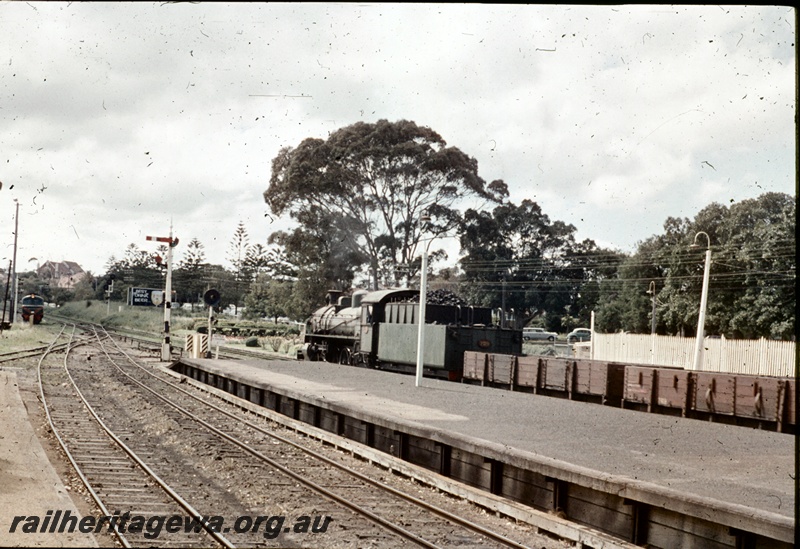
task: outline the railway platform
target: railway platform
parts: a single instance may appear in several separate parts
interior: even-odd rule
[[[61,480],[48,459],[36,435],[18,390],[17,378],[15,372],[0,370],[0,547],[98,547],[92,534],[65,531],[61,533],[42,527],[49,510],[51,516],[60,511],[62,517],[69,512],[71,516],[81,517]],[[17,516],[39,517],[39,527],[32,531],[33,522],[24,521],[18,522],[12,533],[13,520]]]
[[[653,547],[792,547],[795,540],[796,441],[792,435],[684,418],[650,414],[588,403],[425,378],[418,388],[412,376],[318,362],[194,359],[182,358],[171,366],[176,372],[297,420],[358,442],[500,497],[559,515],[626,542]]]

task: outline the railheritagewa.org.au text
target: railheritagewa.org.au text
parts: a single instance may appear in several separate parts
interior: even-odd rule
[[[222,534],[233,532],[239,534],[247,533],[260,534],[267,539],[274,539],[282,533],[309,534],[324,534],[333,520],[330,516],[301,516],[287,522],[286,516],[240,516],[228,523],[224,517],[216,515],[202,516],[162,515],[145,516],[116,511],[112,516],[77,516],[72,514],[70,510],[49,510],[44,516],[36,515],[19,515],[12,518],[9,533],[33,534],[38,533],[94,533],[119,531],[121,533],[141,534],[148,539],[156,539],[164,533],[199,533],[204,530]]]

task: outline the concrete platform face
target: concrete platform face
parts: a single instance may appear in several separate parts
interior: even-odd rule
[[[51,516],[61,510],[61,517],[69,511],[71,516],[81,516],[47,457],[36,435],[19,394],[16,375],[12,372],[0,371],[0,547],[96,547],[97,543],[91,534],[48,532],[41,533],[41,529],[48,511],[52,511]],[[23,531],[26,521],[18,522],[14,533],[9,532],[16,516],[39,517],[36,533],[27,533]],[[28,529],[32,528],[34,522],[30,521]]]
[[[565,471],[587,482],[625,496],[646,493],[653,504],[662,501],[668,507],[678,501],[685,507],[716,501],[734,513],[792,524],[795,514],[795,438],[791,435],[696,420],[664,416],[551,397],[429,379],[424,379],[422,387],[416,387],[412,376],[318,362],[242,361],[184,359],[180,362],[214,373],[224,374],[254,386],[273,388],[284,394],[337,411],[348,410],[351,415],[380,424],[402,424],[410,431],[441,442],[483,447],[489,454],[502,455],[508,463]]]

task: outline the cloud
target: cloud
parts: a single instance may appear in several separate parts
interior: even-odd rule
[[[145,248],[144,235],[167,231],[171,220],[184,243],[196,236],[206,247],[207,259],[221,264],[239,219],[246,221],[252,242],[262,242],[287,220],[270,221],[262,196],[269,183],[271,161],[280,149],[360,121],[408,119],[436,130],[448,143],[475,157],[484,180],[505,179],[515,200],[535,199],[550,218],[576,225],[580,237],[627,249],[659,230],[667,216],[692,216],[711,201],[743,200],[768,191],[795,192],[795,20],[792,8],[768,6],[624,6],[391,4],[55,3],[9,2],[0,7],[4,30],[0,40],[0,88],[4,97],[0,110],[0,218],[13,219],[13,198],[22,205],[21,245],[34,257],[78,260],[96,271],[133,241]]]

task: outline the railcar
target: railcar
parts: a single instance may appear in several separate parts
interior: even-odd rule
[[[42,297],[35,294],[31,294],[24,296],[21,300],[21,314],[23,321],[38,324],[42,321],[44,314],[44,301]]]
[[[298,353],[298,359],[317,360],[411,373],[416,370],[420,304],[412,300],[420,294],[416,289],[394,289],[370,292],[358,291],[347,297],[341,292],[329,292],[326,305],[315,311],[305,324],[304,345]],[[491,309],[453,305],[425,304],[423,368],[427,375],[459,380],[463,370],[465,351],[480,351],[498,353],[519,354],[522,350],[522,329],[502,327],[494,323]]]

